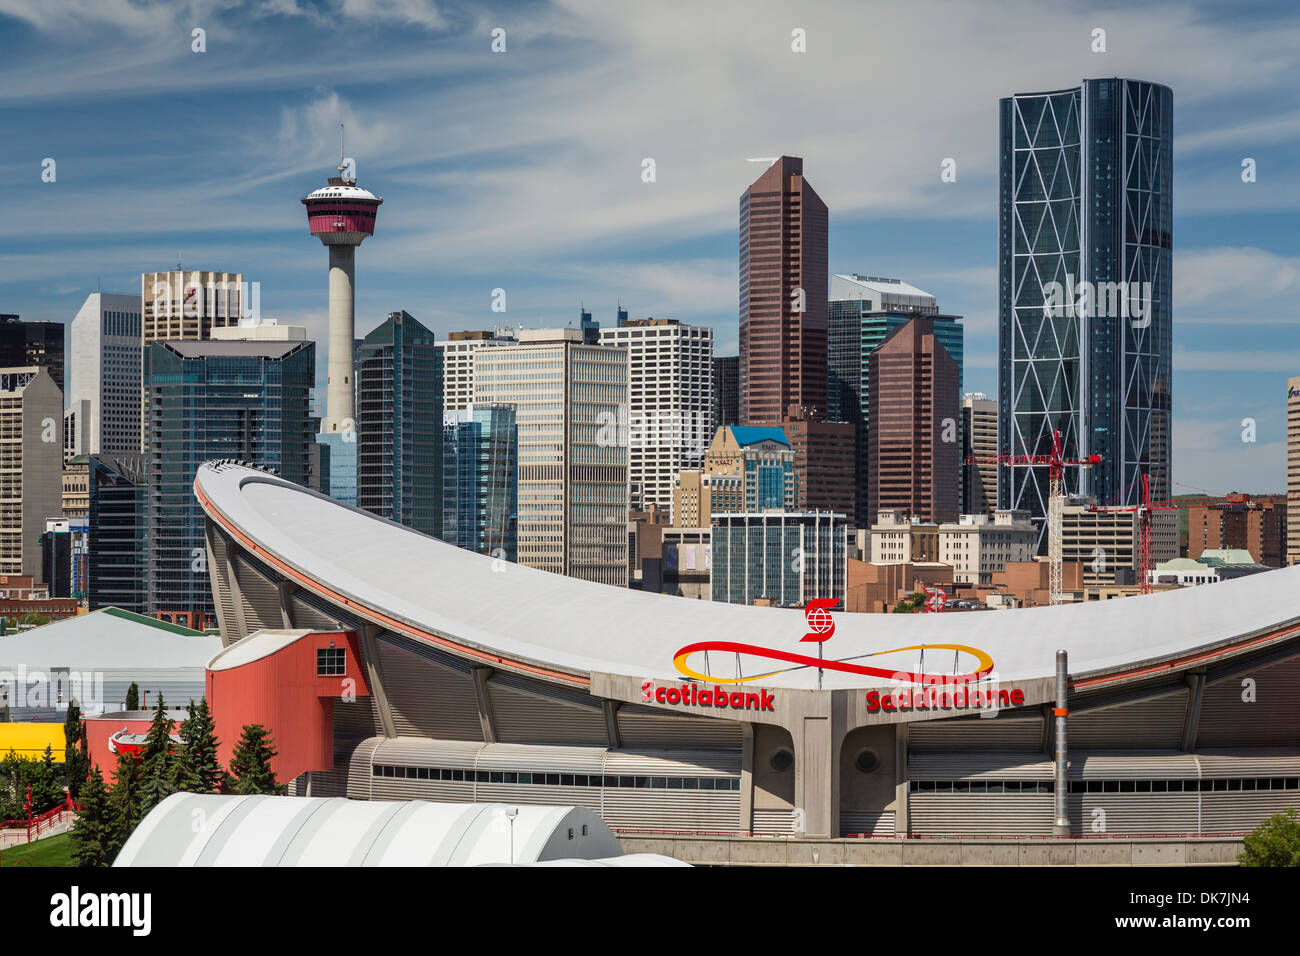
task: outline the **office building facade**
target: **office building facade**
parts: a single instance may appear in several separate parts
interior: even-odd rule
[[[938,528],[939,562],[952,567],[954,583],[991,588],[994,574],[1004,571],[1007,563],[1031,561],[1036,553],[1037,529],[1027,512],[995,511],[991,513],[962,514],[956,522],[942,524]]]
[[[443,539],[459,547],[511,562],[517,561],[518,437],[514,406],[509,405],[479,405],[444,413],[443,492],[444,496]]]
[[[649,318],[623,321],[618,327],[600,329],[600,345],[625,349],[628,355],[628,456],[630,507],[635,511],[657,506],[666,511],[671,508],[675,480],[682,470],[699,468],[713,434],[710,428],[712,415],[713,329],[687,325],[676,320]]]
[[[88,296],[73,320],[70,330],[71,351],[66,406],[80,417],[75,430],[81,435],[75,453],[81,455],[139,453],[141,438],[141,417],[142,309],[140,296],[95,293]]]
[[[153,417],[148,406],[150,396],[148,363],[152,355],[151,346],[154,341],[202,341],[210,338],[212,329],[238,325],[245,309],[243,275],[203,270],[178,269],[170,272],[143,273],[141,279],[141,440],[139,452],[150,454],[148,429]]]
[[[1085,469],[1066,468],[1065,489],[1118,505],[1137,505],[1142,493],[1142,476],[1149,476],[1153,497],[1168,497],[1171,461],[1170,416],[1172,401],[1171,233],[1172,229],[1172,92],[1166,87],[1142,81],[1109,78],[1083,81],[1077,88],[1010,96],[1000,101],[999,303],[999,444],[1002,454],[1042,455],[1051,453],[1053,430],[1061,431],[1063,457],[1076,460],[1100,454],[1101,464]],[[1028,510],[1041,521],[1048,510],[1047,468],[1003,467],[999,482],[999,506]]]
[[[443,508],[442,496],[443,420],[441,359],[433,333],[404,311],[389,314],[387,320],[365,337],[359,352],[357,382],[357,506],[432,536],[441,536]]]
[[[918,315],[893,331],[868,357],[871,380],[867,452],[868,516],[894,508],[926,521],[945,522],[957,520],[960,496],[959,370],[934,331],[931,318]]]
[[[438,341],[436,346],[442,357],[443,379],[443,412],[461,411],[474,403],[474,354],[478,349],[501,345],[516,344],[518,340],[509,330],[498,329],[494,331],[463,331],[451,332],[446,340]]]
[[[826,411],[828,239],[828,208],[804,177],[802,158],[781,156],[740,197],[739,262],[740,420],[743,425],[778,425],[792,408],[805,408],[815,417],[823,417]]]
[[[740,412],[739,399],[739,356],[714,356],[713,364],[712,430],[728,425],[738,425]]]
[[[1288,497],[1287,514],[1287,565],[1300,564],[1300,377],[1288,378],[1287,405],[1287,481],[1286,488]]]
[[[1230,493],[1223,498],[1210,502],[1193,504],[1188,509],[1188,558],[1196,560],[1207,550],[1239,549],[1249,552],[1254,562],[1267,567],[1276,568],[1285,566],[1289,524],[1289,501],[1286,495],[1270,495],[1258,496],[1239,493]]]
[[[964,373],[964,330],[960,316],[940,314],[935,296],[899,279],[854,274],[833,274],[831,281],[828,340],[828,420],[853,423],[856,433],[856,488],[855,509],[859,526],[864,527],[874,520],[868,502],[867,446],[869,427],[870,373],[869,356],[893,330],[905,324],[914,315],[925,315],[931,320],[936,335],[958,366],[959,382]]]
[[[149,613],[148,590],[149,550],[148,487],[144,456],[137,454],[92,456],[88,459],[89,473],[88,512],[87,516],[89,557],[87,599],[89,608],[115,607],[141,614]]]
[[[718,429],[706,453],[702,471],[686,470],[679,475],[674,492],[672,520],[674,527],[702,527],[709,526],[713,512],[753,513],[768,510],[796,510],[799,490],[795,451],[782,428],[770,427],[725,426]]]
[[[846,514],[851,524],[857,526],[860,520],[857,510],[857,436],[855,427],[852,423],[818,420],[801,412],[784,420],[783,429],[795,454],[795,471],[797,478],[796,509],[804,511],[833,511]]]
[[[711,527],[712,601],[802,608],[813,598],[844,600],[848,549],[847,523],[844,515],[825,512],[768,512],[757,514],[714,514]]]
[[[165,341],[150,345],[150,452],[148,457],[149,511],[147,536],[149,545],[148,598],[150,616],[160,612],[199,613],[214,621],[201,507],[193,494],[194,475],[201,463],[214,459],[235,459],[257,465],[305,487],[311,487],[311,445],[316,437],[309,403],[315,378],[315,347],[313,342],[197,341]]]
[[[962,410],[961,431],[963,444],[962,455],[962,513],[992,515],[997,508],[997,480],[998,468],[996,464],[968,464],[970,458],[992,458],[998,454],[997,435],[998,416],[997,403],[982,393],[968,393],[962,396]]]
[[[66,390],[65,371],[64,323],[48,321],[23,321],[18,314],[0,314],[0,368],[18,368],[37,367],[44,368],[56,386],[62,391]]]
[[[520,564],[624,588],[627,584],[628,465],[626,435],[621,433],[622,410],[627,402],[627,351],[584,344],[579,329],[520,330],[518,344],[479,350],[475,356],[475,404],[514,404],[518,431],[518,559]]]
[[[0,434],[6,439],[0,443],[0,575],[31,575],[37,583],[43,582],[40,538],[49,519],[62,516],[62,435],[63,395],[48,369],[39,366],[0,368]]]

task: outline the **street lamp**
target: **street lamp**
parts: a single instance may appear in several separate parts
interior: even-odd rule
[[[517,807],[507,807],[504,811],[510,825],[510,854],[509,861],[513,866],[514,860],[514,828],[515,820],[519,812]]]

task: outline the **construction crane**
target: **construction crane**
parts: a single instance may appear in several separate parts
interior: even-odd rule
[[[1101,463],[1101,455],[1094,454],[1079,460],[1067,460],[1062,457],[1061,434],[1059,430],[1053,430],[1051,455],[1021,455],[967,456],[966,465],[992,464],[1002,467],[1049,467],[1048,533],[1049,545],[1049,586],[1050,604],[1055,605],[1064,604],[1062,574],[1064,487],[1064,468],[1069,467],[1090,467]]]
[[[1138,572],[1140,593],[1144,595],[1152,593],[1153,587],[1154,560],[1153,555],[1153,513],[1157,510],[1178,510],[1179,506],[1169,500],[1152,501],[1150,493],[1150,483],[1148,474],[1144,472],[1141,476],[1142,489],[1141,500],[1136,506],[1105,506],[1089,505],[1087,510],[1098,513],[1136,513],[1137,519],[1138,551],[1135,570]]]

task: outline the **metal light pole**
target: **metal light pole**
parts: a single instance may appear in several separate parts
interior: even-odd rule
[[[1071,832],[1067,800],[1068,794],[1067,764],[1068,753],[1066,721],[1068,712],[1068,656],[1066,650],[1057,650],[1056,655],[1056,705],[1054,710],[1055,722],[1055,762],[1054,773],[1055,795],[1055,811],[1054,832],[1059,835],[1067,835]]]
[[[517,807],[509,807],[504,810],[510,825],[510,853],[509,862],[513,865],[514,861],[514,828],[515,820],[519,812]]]

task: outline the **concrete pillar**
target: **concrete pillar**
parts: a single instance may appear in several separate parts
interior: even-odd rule
[[[742,724],[741,779],[741,803],[739,827],[742,831],[750,832],[753,828],[755,727],[752,723],[747,722]]]
[[[835,838],[839,837],[840,777],[840,753],[846,734],[843,717],[836,712],[839,708],[831,708],[830,713],[797,715],[790,729],[795,751],[795,812],[802,811],[805,835]]]
[[[327,400],[320,431],[327,433],[355,430],[354,336],[355,324],[354,289],[355,245],[329,244],[329,336]]]

